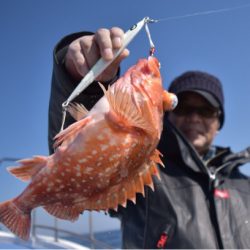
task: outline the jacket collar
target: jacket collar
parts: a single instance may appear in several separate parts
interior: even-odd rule
[[[204,161],[198,154],[194,148],[187,140],[177,128],[168,120],[167,115],[165,115],[164,120],[164,124],[162,136],[159,145],[159,149],[165,157],[164,159],[170,159],[178,163],[179,166],[182,166],[196,172],[200,172],[202,173],[209,174],[209,166],[217,167],[223,164],[223,160],[225,156],[231,153],[230,148],[217,147],[213,147],[210,157],[208,155],[208,159]]]

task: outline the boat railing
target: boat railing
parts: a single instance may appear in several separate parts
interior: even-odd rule
[[[69,237],[74,241],[76,239],[77,243],[86,245],[87,244],[89,248],[96,249],[94,248],[101,249],[111,249],[114,247],[104,242],[97,239],[96,239],[93,231],[93,227],[92,214],[90,211],[88,214],[88,232],[85,234],[79,234],[68,230],[62,229],[58,227],[58,219],[54,217],[54,226],[50,226],[38,224],[36,222],[36,209],[34,209],[32,213],[32,217],[31,234],[33,239],[36,240],[38,233],[37,234],[37,229],[47,230],[48,231],[52,232],[51,236],[53,237],[55,242],[56,242],[61,238],[65,238]]]
[[[75,241],[79,244],[82,244],[88,247],[92,249],[111,249],[114,247],[102,241],[98,240],[94,237],[86,234],[86,235],[75,233],[74,232],[63,229],[52,227],[54,226],[48,226],[44,225],[34,224],[33,226],[33,230],[36,232],[36,229],[48,230],[49,231],[53,233],[54,233],[54,241],[56,242],[61,238],[65,238],[66,240],[68,236],[71,240],[71,241]],[[33,240],[37,240],[36,239],[38,235],[35,233],[32,235]]]
[[[37,222],[33,219],[31,235],[34,240],[38,237],[37,230],[38,229],[46,230],[52,232],[52,235],[50,232],[50,234],[54,239],[55,243],[56,242],[61,238],[65,238],[69,237],[72,241],[76,240],[78,244],[82,244],[86,245],[87,242],[88,247],[92,248],[93,249],[98,249],[102,248],[107,249],[111,249],[114,247],[106,243],[95,238],[94,233],[89,231],[87,234],[81,234],[77,233],[67,230],[59,228],[58,227],[58,219],[54,218],[54,226],[50,226],[38,224],[35,223]],[[33,218],[35,217],[35,209],[33,212]],[[91,213],[89,213],[89,217],[92,217]],[[89,223],[92,223],[90,218]]]

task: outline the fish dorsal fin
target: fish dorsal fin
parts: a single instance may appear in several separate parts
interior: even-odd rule
[[[23,159],[19,161],[18,161],[21,165],[22,166],[14,167],[8,167],[7,170],[13,175],[17,178],[23,181],[28,181],[39,172],[42,168],[46,166],[47,162],[47,157],[41,156],[35,156],[35,157],[28,159]]]
[[[143,117],[149,112],[149,108],[147,107],[148,103],[144,101],[141,106],[137,105],[133,93],[134,92],[129,93],[123,88],[119,85],[116,85],[113,89],[109,86],[107,91],[101,83],[99,83],[109,103],[111,110],[109,114],[115,120],[124,122],[126,125],[135,127],[140,128],[151,134],[155,131],[148,121],[148,120]]]
[[[72,103],[68,106],[67,110],[73,118],[77,121],[78,121],[84,118],[88,113],[89,112],[83,104],[77,103]]]
[[[157,149],[156,148],[153,152],[153,153],[150,158],[150,159],[156,163],[160,164],[162,167],[166,167],[165,166],[160,157],[161,156],[163,156],[161,152]]]
[[[81,120],[74,123],[67,128],[62,131],[56,135],[54,139],[55,139],[54,148],[56,148],[60,145],[67,145],[73,141],[78,134],[81,129],[88,124],[91,120],[91,116],[88,116]]]
[[[80,211],[77,205],[71,205],[67,206],[62,204],[51,204],[53,205],[48,205],[43,207],[48,213],[60,219],[68,220],[73,221],[77,220],[79,216],[82,211]]]
[[[156,177],[160,178],[158,169],[156,163],[153,161],[149,161],[148,163],[144,163],[140,168],[139,172],[133,174],[127,178],[123,180],[116,185],[108,188],[105,194],[101,193],[97,193],[86,200],[81,201],[80,199],[77,201],[78,209],[82,210],[95,210],[97,211],[111,209],[117,210],[119,205],[126,207],[128,199],[129,200],[136,204],[136,194],[139,193],[145,195],[144,185],[149,186],[154,191],[154,186],[152,176],[156,176]]]

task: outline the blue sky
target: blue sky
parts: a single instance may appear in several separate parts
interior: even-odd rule
[[[150,0],[133,0],[119,1],[115,0],[97,1],[76,0],[72,1],[60,0],[45,0],[41,1],[29,0],[2,0],[0,10],[0,29],[1,33],[0,46],[1,53],[0,68],[0,97],[1,114],[0,145],[0,157],[28,157],[39,154],[48,155],[47,140],[47,116],[52,66],[52,57],[53,47],[63,36],[73,32],[86,30],[95,31],[101,27],[119,26],[125,30],[146,16],[156,19],[193,13],[235,7],[250,3],[246,0]],[[231,11],[156,23],[149,26],[156,49],[156,54],[162,65],[161,71],[164,82],[166,88],[174,77],[187,70],[202,70],[217,75],[223,83],[226,101],[225,105],[226,115],[225,125],[214,142],[224,146],[231,146],[233,150],[238,151],[250,145],[249,129],[250,125],[250,95],[250,5]],[[19,194],[26,185],[8,174],[4,168],[10,163],[3,163],[0,169],[0,201],[11,198]],[[141,31],[134,41],[129,45],[130,55],[122,64],[122,72],[136,62],[139,58],[147,56],[149,47],[145,32]],[[119,225],[117,221],[101,214],[95,215],[94,224],[94,230],[103,230],[103,224],[108,225],[112,228]],[[69,223],[70,227],[78,231],[85,231],[86,227],[82,222],[83,218],[75,224]],[[49,215],[41,215],[43,222],[53,223]],[[245,173],[250,174],[250,168],[248,164],[244,169]],[[68,223],[60,222],[63,227],[68,227]]]

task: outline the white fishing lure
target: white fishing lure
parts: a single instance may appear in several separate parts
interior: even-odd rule
[[[63,111],[63,119],[62,123],[61,130],[63,130],[66,114],[67,108],[71,101],[76,97],[84,90],[103,72],[121,53],[128,45],[145,25],[147,34],[149,39],[151,49],[153,52],[154,46],[154,45],[151,38],[147,24],[157,22],[157,20],[150,19],[149,17],[145,17],[140,21],[136,24],[131,27],[124,35],[123,43],[121,48],[113,51],[114,56],[112,60],[108,61],[106,61],[102,58],[101,57],[80,82],[68,98],[62,105]]]
[[[136,24],[131,27],[124,35],[123,44],[121,48],[113,51],[115,52],[113,52],[114,55],[112,60],[108,61],[103,60],[103,58],[100,58],[97,62],[90,70],[82,80],[71,94],[67,100],[63,104],[64,109],[76,96],[77,96],[85,89],[106,69],[121,53],[128,45],[143,27],[146,23],[156,22],[155,20],[148,18],[150,17],[145,17],[140,21]]]

